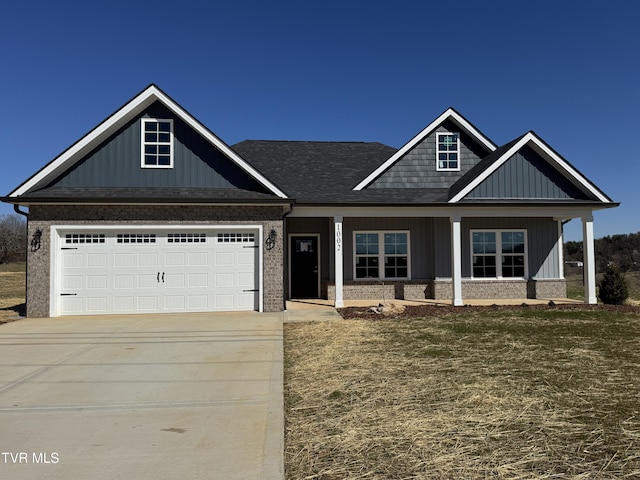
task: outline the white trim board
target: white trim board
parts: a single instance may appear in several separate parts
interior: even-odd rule
[[[210,143],[271,192],[281,198],[288,198],[288,196],[243,159],[219,138],[170,98],[155,85],[151,85],[144,90],[48,164],[8,195],[10,197],[19,197],[41,182],[52,179],[67,168],[71,166],[112,134],[120,127],[134,118],[147,107],[158,100]]]
[[[414,137],[392,156],[352,189],[355,191],[359,191],[371,184],[374,180],[431,133],[446,120],[451,120],[459,126],[476,140],[492,152],[496,150],[497,146],[470,123],[453,109],[449,108],[444,112]]]

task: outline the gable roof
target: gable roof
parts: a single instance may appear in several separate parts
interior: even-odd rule
[[[451,187],[449,193],[449,203],[456,203],[464,199],[469,193],[486,180],[501,166],[524,147],[529,146],[548,162],[560,173],[581,189],[591,195],[599,201],[605,203],[612,203],[612,200],[591,182],[565,159],[556,152],[533,131],[529,132],[515,139],[496,150],[480,162]]]
[[[452,121],[474,139],[488,151],[492,152],[496,150],[497,146],[487,137],[453,108],[449,108],[439,116],[420,132],[415,136],[393,155],[357,184],[352,190],[361,191],[368,186],[377,178],[435,130],[444,122],[448,120]]]
[[[141,92],[57,157],[23,183],[8,195],[7,199],[20,197],[36,187],[45,184],[70,168],[84,156],[124,125],[138,115],[146,108],[155,102],[160,102],[195,131],[264,187],[268,191],[280,198],[289,198],[286,194],[260,172],[242,158],[212,132],[197,120],[155,85],[151,84]]]

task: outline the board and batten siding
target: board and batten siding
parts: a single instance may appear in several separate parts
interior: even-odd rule
[[[532,148],[526,147],[510,158],[484,181],[468,194],[465,198],[517,199],[551,199],[555,200],[576,199],[584,200],[590,198],[545,161]]]
[[[156,102],[146,109],[143,114],[123,127],[50,185],[62,187],[174,187],[197,188],[239,188],[263,192],[265,190],[250,176],[160,103]],[[151,118],[174,119],[174,168],[141,168],[141,117]]]
[[[489,153],[456,125],[448,120],[440,126],[409,151],[377,179],[367,188],[448,188],[460,178],[485,156]],[[436,146],[436,136],[438,132],[460,133],[460,171],[437,171]]]

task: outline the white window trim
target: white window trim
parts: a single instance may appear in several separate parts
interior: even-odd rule
[[[174,165],[174,124],[173,119],[149,118],[142,118],[141,125],[141,168],[146,169],[172,169]],[[170,139],[169,142],[149,142],[150,145],[169,145],[170,151],[170,158],[169,165],[149,165],[145,164],[145,147],[147,143],[145,140],[145,127],[146,123],[150,123],[153,122],[155,123],[160,122],[168,122],[170,125],[170,130],[169,135]]]
[[[352,240],[353,252],[352,257],[353,261],[352,272],[352,277],[354,281],[376,281],[387,280],[394,281],[411,280],[411,247],[410,230],[385,230],[381,231],[377,230],[358,230],[353,232]],[[384,235],[389,233],[403,233],[407,235],[407,277],[385,277],[384,270],[384,259],[385,255],[384,250]],[[356,252],[356,234],[378,234],[378,272],[379,276],[376,278],[357,278],[356,273],[356,257],[358,256]]]
[[[481,281],[486,280],[490,281],[501,280],[509,281],[514,280],[529,279],[528,266],[528,238],[526,229],[518,228],[506,228],[504,229],[474,229],[469,231],[470,271],[470,276],[472,279]],[[485,233],[487,232],[496,233],[496,277],[474,277],[473,272],[473,233]],[[524,233],[524,277],[502,277],[502,264],[501,260],[502,252],[502,238],[500,234],[504,232],[520,232]],[[483,254],[484,256],[488,256],[488,254]]]
[[[460,132],[436,132],[435,142],[437,147],[435,148],[436,154],[436,171],[460,171],[461,164],[460,151]],[[442,153],[457,153],[457,168],[441,168],[440,165],[439,154],[441,153],[439,147],[440,141],[440,137],[447,135],[457,135],[457,143],[455,152],[448,150]]]

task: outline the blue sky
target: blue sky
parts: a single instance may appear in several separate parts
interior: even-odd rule
[[[0,165],[0,195],[4,196],[148,85],[154,82],[229,145],[247,139],[332,140],[378,141],[399,148],[450,105],[499,145],[532,129],[622,206],[595,214],[595,237],[640,231],[638,150],[640,95],[640,1],[536,1],[380,2],[362,1],[284,2],[152,1],[43,2],[39,1],[4,4],[0,18]],[[572,221],[566,228],[566,239],[581,239],[580,221]],[[0,214],[13,212],[11,205],[0,204]]]

